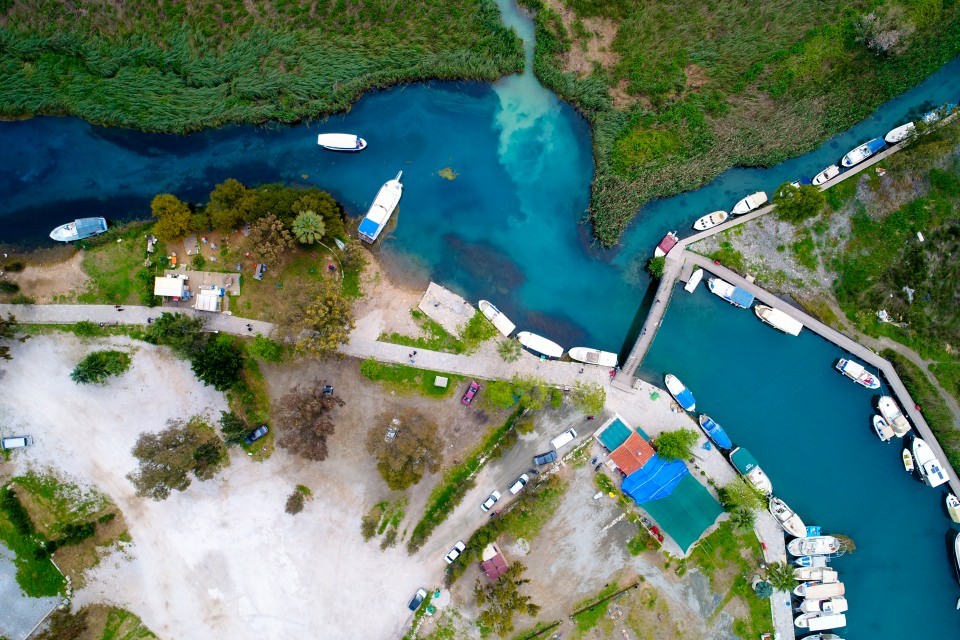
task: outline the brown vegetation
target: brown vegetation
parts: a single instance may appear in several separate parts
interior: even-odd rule
[[[291,392],[285,395],[279,402],[278,421],[279,432],[278,445],[305,459],[319,461],[325,460],[328,454],[327,439],[334,433],[335,425],[331,414],[335,408],[343,406],[345,402],[331,393],[323,393],[326,381],[316,381],[303,388],[298,386]]]

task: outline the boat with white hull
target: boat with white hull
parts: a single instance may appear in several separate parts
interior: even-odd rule
[[[616,367],[618,363],[617,360],[617,354],[584,347],[576,347],[568,350],[568,354],[573,360],[587,364],[591,364],[606,367]]]
[[[797,580],[804,581],[813,581],[826,584],[838,582],[838,575],[837,571],[824,567],[799,567],[794,570],[794,576]]]
[[[717,277],[708,279],[708,287],[711,292],[725,300],[729,303],[740,308],[749,308],[752,304],[754,300],[754,296],[749,291],[735,286]]]
[[[846,619],[844,613],[804,613],[795,619],[795,626],[799,628],[806,629],[813,631],[841,628],[846,626]]]
[[[928,445],[919,437],[914,437],[911,447],[915,465],[919,472],[922,480],[928,485],[932,487],[936,487],[948,482],[949,479],[942,465]]]
[[[360,223],[358,233],[360,239],[370,244],[375,242],[393,214],[401,198],[403,188],[401,183],[402,171],[400,171],[395,178],[387,182],[381,187],[365,217]]]
[[[778,330],[793,336],[798,336],[803,328],[803,324],[782,311],[766,305],[759,304],[754,307],[755,315],[763,322]]]
[[[880,382],[877,376],[870,373],[860,364],[850,359],[840,358],[835,366],[836,369],[849,378],[861,385],[869,389],[874,390],[880,388]]]
[[[726,211],[718,210],[701,217],[693,225],[694,230],[702,231],[707,230],[725,222],[730,218],[730,214]]]
[[[779,498],[775,497],[771,497],[769,501],[769,510],[784,530],[789,534],[798,538],[802,538],[806,537],[806,526],[795,512],[787,506],[785,502]]]
[[[504,336],[509,337],[516,327],[499,309],[487,300],[480,300],[478,304],[479,309],[484,315]]]
[[[878,402],[878,411],[897,437],[902,437],[911,430],[911,426],[909,422],[894,399],[890,396],[881,396]]]
[[[960,500],[952,492],[946,496],[945,502],[948,514],[953,522],[960,523]]]
[[[730,461],[733,466],[747,481],[764,494],[768,496],[772,494],[772,483],[751,453],[742,447],[737,447],[730,454]]]
[[[666,374],[665,379],[665,385],[667,389],[671,394],[679,405],[686,411],[691,412],[695,410],[695,399],[692,393],[677,377],[671,374]]]
[[[875,138],[857,147],[846,154],[842,159],[841,164],[845,167],[851,167],[866,160],[878,152],[887,145],[881,138]]]
[[[676,231],[669,231],[658,244],[655,249],[654,254],[655,257],[664,257],[678,244],[679,240]]]
[[[960,532],[958,532],[955,537],[953,545],[954,559],[954,566],[957,576],[959,582],[960,580]]]
[[[732,441],[719,424],[705,414],[699,415],[699,423],[701,427],[706,434],[719,448],[728,450],[732,448]]]
[[[841,547],[838,539],[833,536],[812,536],[810,537],[798,538],[790,541],[787,546],[789,553],[795,556],[833,555],[841,552]]]
[[[872,418],[873,429],[880,440],[884,442],[890,442],[891,439],[895,437],[895,432],[881,415],[874,415]]]
[[[792,562],[799,568],[824,568],[828,566],[829,556],[799,556]]]
[[[840,167],[836,165],[831,165],[823,170],[814,177],[812,181],[812,185],[818,186],[822,185],[840,174]]]
[[[820,633],[805,637],[803,640],[845,640],[839,636],[835,634],[829,633]]]
[[[848,604],[845,597],[839,596],[838,597],[819,599],[806,599],[799,605],[799,610],[804,613],[814,613],[818,612],[829,613],[842,613],[848,611]]]
[[[526,348],[548,358],[556,359],[562,357],[564,350],[561,346],[539,335],[524,331],[517,334],[517,338],[521,344]]]
[[[702,279],[704,273],[703,269],[698,267],[694,270],[684,288],[688,293],[693,293],[696,288]]]
[[[72,222],[61,225],[52,230],[49,235],[51,239],[61,242],[70,242],[83,239],[104,233],[107,229],[107,223],[104,217],[79,218]]]
[[[734,215],[743,215],[760,207],[768,201],[768,197],[766,193],[762,191],[758,191],[745,197],[736,203],[730,212]]]
[[[807,599],[815,599],[841,596],[845,595],[845,587],[842,582],[824,583],[816,583],[806,582],[797,586],[793,592],[796,596]]]
[[[913,457],[911,453],[907,448],[902,451],[902,458],[904,467],[907,472],[912,474],[914,472],[915,468]]]
[[[914,135],[916,130],[916,126],[912,121],[903,125],[897,127],[889,131],[884,137],[885,142],[888,144],[896,144]]]
[[[366,148],[367,142],[362,138],[353,134],[332,133],[318,134],[317,141],[318,145],[328,150],[343,152],[359,152]]]

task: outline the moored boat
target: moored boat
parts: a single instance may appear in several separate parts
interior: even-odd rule
[[[882,416],[878,415],[874,415],[872,418],[872,422],[874,430],[880,440],[884,442],[889,442],[895,435],[894,431]]]
[[[695,410],[695,399],[692,393],[683,384],[677,377],[671,374],[666,374],[664,379],[666,388],[674,398],[679,405],[686,411],[691,412]]]
[[[694,270],[684,288],[688,293],[693,293],[696,288],[700,282],[703,276],[704,270],[698,267]]]
[[[569,349],[568,354],[572,359],[579,362],[607,367],[616,367],[618,363],[617,360],[617,354],[584,347],[577,347]]]
[[[480,300],[478,306],[480,310],[484,315],[503,335],[508,337],[516,328],[515,324],[510,321],[499,309],[487,300]]]
[[[745,197],[736,203],[731,212],[734,215],[740,215],[745,214],[758,208],[767,202],[768,198],[767,194],[761,190]]]
[[[958,105],[954,103],[949,103],[933,110],[922,116],[921,121],[925,124],[929,125],[935,123],[944,117],[956,110]]]
[[[836,165],[831,165],[823,170],[814,177],[811,184],[818,186],[827,182],[840,174],[840,167]]]
[[[844,640],[840,636],[830,633],[823,633],[819,634],[815,634],[810,636],[805,637],[803,640]]]
[[[353,134],[332,133],[318,134],[317,141],[318,145],[328,150],[334,151],[351,152],[359,152],[366,148],[367,144],[363,138]]]
[[[959,582],[960,580],[960,532],[958,532],[955,537],[953,546],[954,558],[954,566],[957,576]]]
[[[889,396],[880,396],[878,403],[878,411],[897,437],[902,437],[911,430],[911,425],[893,398]]]
[[[851,167],[864,161],[885,147],[886,143],[881,138],[875,138],[853,149],[842,158],[841,164],[845,167]]]
[[[789,553],[795,556],[833,555],[841,552],[841,546],[837,538],[833,536],[814,536],[793,539],[787,545],[787,549]]]
[[[838,582],[838,575],[837,571],[824,567],[799,567],[794,570],[794,576],[797,580],[804,581],[814,581],[826,584]]]
[[[927,443],[921,437],[914,437],[911,447],[915,465],[922,479],[928,486],[936,487],[948,482],[949,479],[942,465]]]
[[[61,225],[52,230],[49,235],[52,240],[63,242],[69,242],[83,239],[104,233],[107,229],[107,223],[104,217],[79,218],[72,222]]]
[[[746,290],[735,286],[719,278],[715,277],[708,279],[708,287],[711,292],[735,306],[742,308],[749,308],[754,300],[753,294]]]
[[[817,612],[832,613],[842,613],[848,611],[848,604],[845,597],[839,596],[837,597],[818,599],[806,599],[799,605],[799,610],[804,613],[813,613]]]
[[[402,185],[400,181],[402,174],[401,170],[395,178],[387,182],[381,187],[365,217],[360,223],[358,230],[358,234],[361,240],[371,244],[375,242],[386,225],[397,206],[402,195]]]
[[[903,125],[897,127],[889,131],[884,137],[885,142],[892,145],[900,142],[914,135],[916,130],[916,126],[912,121]]]
[[[879,379],[874,375],[867,371],[863,366],[856,362],[845,358],[840,358],[835,366],[836,369],[859,384],[869,389],[880,389],[880,384]]]
[[[845,595],[845,587],[842,582],[826,583],[817,583],[805,582],[797,586],[793,592],[796,596],[809,599],[814,599],[841,596]]]
[[[564,349],[559,345],[539,335],[526,331],[517,333],[517,338],[521,344],[528,349],[548,358],[559,358],[563,355]]]
[[[693,223],[693,229],[700,231],[707,230],[721,224],[729,219],[730,215],[727,211],[718,210],[703,216]]]
[[[769,510],[784,530],[789,534],[798,538],[802,538],[806,537],[806,527],[799,516],[791,509],[787,506],[785,502],[779,498],[775,497],[771,497],[769,501]]]
[[[796,336],[800,333],[803,328],[803,324],[782,311],[766,305],[758,304],[754,309],[756,315],[760,320],[776,329],[788,334]]]
[[[699,424],[708,437],[721,449],[732,449],[732,441],[718,423],[705,414],[699,415]]]
[[[905,470],[909,473],[914,473],[915,467],[913,457],[911,453],[907,448],[902,451],[902,457],[903,463]]]
[[[671,231],[666,234],[656,247],[654,253],[655,257],[661,257],[665,256],[676,246],[679,241],[678,237],[675,231]]]
[[[846,626],[846,619],[844,614],[840,613],[803,613],[795,619],[795,626],[799,628],[807,629],[812,631],[816,630],[833,629]]]
[[[737,447],[730,454],[730,460],[735,469],[749,482],[764,494],[767,495],[772,495],[772,483],[751,453],[742,447]]]
[[[799,568],[823,568],[827,567],[829,558],[826,556],[800,556],[794,559],[794,564]]]
[[[954,493],[949,493],[946,497],[945,501],[946,503],[946,508],[949,516],[955,523],[960,523],[960,501]]]

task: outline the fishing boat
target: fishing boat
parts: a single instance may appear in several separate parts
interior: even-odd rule
[[[911,453],[907,448],[902,451],[902,457],[903,463],[905,470],[909,473],[914,473],[915,467],[913,457]]]
[[[800,556],[794,559],[794,564],[799,568],[823,568],[827,567],[829,558],[826,556]]]
[[[895,435],[894,431],[882,416],[878,415],[874,415],[872,418],[872,422],[874,430],[880,440],[884,442],[889,442]]]
[[[884,137],[885,143],[892,145],[900,142],[914,135],[916,130],[916,126],[912,121],[903,125],[897,127],[889,131]]]
[[[104,217],[79,218],[72,222],[61,225],[52,230],[49,235],[53,240],[63,242],[70,242],[83,239],[104,233],[107,229],[107,223]]]
[[[897,437],[903,437],[911,428],[910,423],[902,412],[894,399],[890,396],[881,396],[878,401],[878,411]]]
[[[821,613],[803,613],[795,619],[795,626],[799,628],[806,629],[813,631],[846,627],[846,619],[844,613]]]
[[[960,532],[958,532],[954,540],[953,548],[954,554],[954,567],[956,571],[957,575],[958,581],[960,581]]]
[[[845,585],[841,582],[825,583],[805,582],[797,586],[792,593],[799,597],[809,599],[815,599],[841,596],[845,595]]]
[[[948,482],[949,479],[942,465],[928,445],[919,437],[914,437],[912,444],[912,453],[916,467],[920,474],[922,480],[930,487],[936,487]]]
[[[617,360],[617,354],[584,347],[575,347],[568,350],[568,355],[574,360],[579,362],[607,367],[616,367],[618,363]]]
[[[806,537],[806,526],[795,512],[787,506],[785,502],[779,498],[775,497],[771,497],[769,501],[769,509],[780,525],[787,533],[798,538],[802,538]]]
[[[833,536],[814,536],[810,537],[797,538],[788,542],[787,549],[793,556],[805,556],[828,555],[837,554],[841,552],[841,545],[837,538]]]
[[[766,305],[757,305],[754,309],[756,316],[762,321],[778,330],[797,337],[803,328],[803,324],[782,311]]]
[[[845,597],[839,596],[837,597],[818,599],[806,599],[799,605],[799,610],[804,613],[813,613],[817,612],[832,613],[842,613],[848,611],[848,604]]]
[[[362,240],[370,244],[375,242],[386,225],[397,206],[402,194],[402,185],[400,181],[403,171],[399,171],[395,178],[385,183],[379,191],[366,215],[359,225],[358,234]]]
[[[675,231],[671,231],[666,234],[656,247],[654,253],[655,257],[661,257],[665,256],[676,246],[679,241],[678,237]]]
[[[516,328],[515,324],[510,321],[499,309],[487,300],[480,300],[478,304],[479,309],[483,314],[503,335],[508,337]]]
[[[708,437],[721,449],[732,449],[732,441],[718,423],[705,414],[699,415],[699,424]]]
[[[686,411],[691,412],[695,410],[695,399],[692,393],[683,384],[678,378],[671,374],[666,374],[665,379],[665,385],[667,389],[681,407]]]
[[[754,301],[754,296],[749,291],[735,286],[719,278],[715,277],[708,279],[708,287],[711,292],[735,306],[742,308],[749,308]]]
[[[945,501],[946,503],[946,508],[949,516],[955,523],[960,523],[960,501],[954,493],[949,493],[946,497]]]
[[[683,288],[689,293],[693,293],[696,288],[700,282],[703,276],[704,271],[700,268],[696,268],[693,272],[688,281]]]
[[[741,447],[737,447],[730,454],[730,461],[735,468],[744,478],[765,495],[772,495],[772,484],[768,477],[759,465],[757,461],[750,452]]]
[[[840,167],[836,165],[831,165],[823,170],[814,177],[811,184],[818,186],[827,182],[840,174]]]
[[[814,581],[826,584],[838,582],[838,575],[837,571],[824,567],[812,567],[808,568],[800,567],[794,570],[794,576],[797,580],[804,581]]]
[[[693,229],[700,231],[706,230],[714,227],[728,220],[730,215],[727,211],[718,210],[703,216],[693,223]]]
[[[332,133],[318,134],[317,141],[318,145],[328,150],[343,152],[359,152],[366,148],[367,144],[363,138],[353,134]]]
[[[559,358],[563,355],[564,349],[559,345],[539,335],[526,331],[517,333],[517,338],[524,347],[544,357],[554,359]]]
[[[740,215],[745,214],[758,208],[767,202],[768,198],[766,192],[759,191],[745,197],[736,203],[731,211],[732,215]]]
[[[885,147],[886,143],[881,138],[876,138],[860,145],[846,154],[842,159],[841,164],[845,167],[851,167],[864,161]]]
[[[880,384],[879,379],[874,375],[869,372],[860,364],[851,360],[844,358],[840,358],[835,366],[836,369],[859,384],[869,389],[880,389]]]

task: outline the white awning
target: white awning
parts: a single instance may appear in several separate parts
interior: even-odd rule
[[[155,277],[154,295],[166,297],[183,297],[185,284],[185,280],[178,277]]]
[[[216,312],[220,312],[220,300],[219,289],[202,289],[196,297],[196,302],[194,308],[201,311]]]

